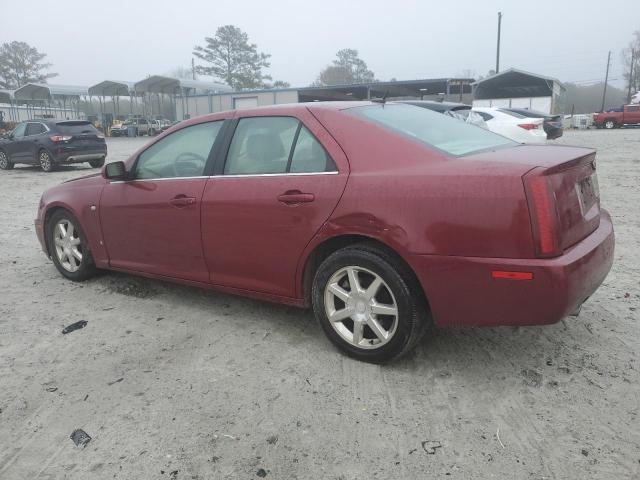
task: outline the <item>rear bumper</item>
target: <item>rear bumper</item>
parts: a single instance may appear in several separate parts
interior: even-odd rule
[[[602,283],[612,266],[615,240],[612,223],[608,213],[602,209],[599,228],[559,257],[551,259],[513,259],[414,255],[412,263],[429,301],[434,320],[438,325],[455,326],[537,325],[556,323],[576,310]],[[534,277],[530,280],[494,279],[491,274],[493,270],[524,272],[531,272]]]
[[[100,160],[106,158],[107,153],[106,149],[99,149],[86,151],[70,151],[59,153],[55,156],[55,163],[78,163],[91,161],[96,160]]]

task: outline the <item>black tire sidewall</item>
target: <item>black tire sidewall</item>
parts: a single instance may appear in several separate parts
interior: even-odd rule
[[[0,150],[0,153],[3,153],[6,159],[6,166],[4,167],[0,167],[0,169],[4,170],[8,170],[12,169],[14,165],[10,160],[8,155],[4,150]]]
[[[411,340],[417,329],[416,307],[412,298],[411,290],[402,276],[393,266],[382,257],[368,250],[363,250],[355,248],[348,248],[338,251],[329,256],[319,267],[314,278],[312,289],[312,303],[315,316],[325,333],[332,343],[348,355],[358,359],[374,363],[381,363],[391,360],[404,352]],[[324,290],[327,282],[333,274],[342,268],[353,265],[365,268],[379,275],[390,288],[396,301],[399,314],[397,327],[393,337],[388,343],[376,349],[360,349],[346,342],[333,328],[325,313],[324,296]]]
[[[103,158],[102,160],[96,161],[90,161],[88,162],[91,167],[94,168],[100,168],[105,165],[105,161]]]
[[[66,210],[57,210],[50,218],[47,222],[46,227],[47,243],[51,259],[59,272],[67,278],[73,281],[82,281],[94,275],[96,270],[88,243],[82,227],[76,217]],[[83,257],[79,269],[75,272],[68,272],[60,263],[56,254],[53,234],[55,226],[61,219],[65,219],[73,223],[74,227],[78,231],[83,249]]]

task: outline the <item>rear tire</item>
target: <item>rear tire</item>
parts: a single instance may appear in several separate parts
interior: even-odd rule
[[[315,316],[327,336],[335,346],[348,355],[360,360],[373,363],[384,363],[400,356],[410,350],[420,339],[432,321],[424,297],[411,272],[394,257],[376,246],[363,243],[337,250],[322,262],[315,274],[312,289],[312,303]]]
[[[3,170],[10,170],[14,168],[14,163],[12,163],[9,159],[8,155],[2,150],[0,150],[0,169]]]
[[[38,155],[39,161],[40,166],[44,172],[52,172],[55,168],[55,164],[50,154],[45,150],[41,150]]]
[[[92,160],[88,162],[91,167],[94,168],[100,168],[104,165],[105,161],[104,157],[103,159],[97,160]]]
[[[47,244],[50,255],[58,271],[65,277],[73,281],[84,281],[94,276],[97,272],[86,237],[77,219],[68,210],[58,210],[50,218],[46,226]]]

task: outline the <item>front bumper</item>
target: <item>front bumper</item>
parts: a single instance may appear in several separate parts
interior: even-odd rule
[[[428,299],[435,323],[444,326],[462,326],[535,325],[556,323],[576,310],[601,284],[610,270],[613,262],[615,238],[612,223],[608,213],[602,209],[599,228],[559,257],[548,259],[514,259],[419,255],[414,255],[411,261]],[[532,272],[532,280],[493,279],[490,273],[496,271]]]
[[[38,218],[34,221],[36,234],[39,241],[42,249],[45,253],[45,254],[49,255],[46,244],[44,229],[44,223],[42,219]]]

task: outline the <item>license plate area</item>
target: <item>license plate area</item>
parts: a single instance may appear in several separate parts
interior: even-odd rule
[[[599,195],[599,191],[597,177],[596,175],[591,175],[584,178],[576,184],[576,192],[580,207],[581,213],[584,217],[588,211],[597,203]]]

